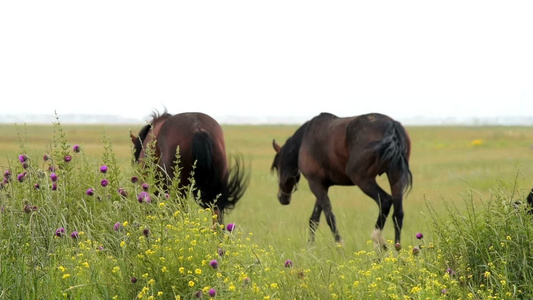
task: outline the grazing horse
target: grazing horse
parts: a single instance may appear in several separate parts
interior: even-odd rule
[[[336,226],[336,222],[328,194],[328,189],[334,185],[349,186],[356,185],[379,205],[379,213],[372,236],[375,245],[386,248],[382,232],[392,205],[394,206],[393,219],[395,231],[395,246],[398,251],[401,247],[400,238],[404,214],[402,203],[403,194],[412,186],[412,175],[409,168],[410,140],[403,126],[398,122],[385,115],[374,113],[359,116],[343,118],[327,113],[322,113],[300,126],[281,148],[273,139],[273,147],[276,153],[271,170],[277,170],[279,182],[278,198],[281,204],[286,205],[290,203],[292,191],[296,191],[301,172],[307,180],[311,191],[317,198],[309,223],[311,233],[309,241],[313,243],[315,232],[323,211],[327,222],[333,233],[336,242],[342,242]],[[387,173],[392,195],[384,191],[376,182],[376,176]]]
[[[135,148],[134,153],[135,161],[140,162],[147,157],[146,150],[149,145],[154,145],[154,153],[158,160],[158,165],[162,175],[168,174],[170,180],[174,177],[177,147],[179,147],[180,163],[180,187],[190,184],[190,176],[194,167],[194,181],[197,188],[200,192],[200,199],[199,203],[203,208],[214,207],[218,220],[222,225],[224,212],[233,208],[238,201],[243,195],[249,183],[249,175],[245,172],[241,157],[235,159],[235,164],[232,168],[228,169],[223,131],[220,125],[211,117],[202,113],[184,113],[173,115],[166,113],[161,114],[153,113],[152,121],[141,129],[138,136],[130,135]],[[151,144],[154,138],[156,143]]]

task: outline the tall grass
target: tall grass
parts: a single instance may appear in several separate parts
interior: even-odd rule
[[[274,237],[280,231],[253,232],[239,223],[213,225],[214,216],[211,210],[200,208],[195,201],[194,186],[188,187],[185,198],[174,183],[169,191],[162,191],[156,184],[156,168],[153,161],[143,170],[119,163],[111,139],[104,135],[101,139],[102,154],[99,159],[91,159],[82,145],[76,153],[61,124],[57,122],[54,126],[52,141],[44,154],[28,147],[27,139],[21,134],[18,151],[12,153],[8,166],[4,167],[4,181],[0,190],[0,299],[207,299],[212,297],[222,299],[493,299],[529,298],[533,295],[532,272],[531,217],[523,206],[517,205],[505,184],[493,186],[489,198],[469,188],[455,201],[442,201],[443,210],[435,208],[436,200],[428,201],[427,231],[415,236],[404,236],[404,248],[400,251],[375,251],[370,242],[355,251],[332,243],[305,245]],[[324,240],[333,238],[328,234]]]

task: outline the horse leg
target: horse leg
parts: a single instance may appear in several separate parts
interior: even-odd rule
[[[320,217],[322,212],[322,208],[319,204],[318,200],[317,200],[314,207],[313,211],[309,220],[310,236],[308,241],[310,244],[314,243],[316,230],[318,227],[320,221]]]
[[[395,246],[398,251],[401,247],[400,243],[401,235],[401,231],[403,224],[404,213],[403,208],[403,193],[404,187],[401,180],[397,180],[396,176],[392,174],[388,174],[390,184],[391,188],[392,200],[394,208],[393,217],[392,217],[394,225],[395,233]]]
[[[383,237],[383,230],[392,205],[392,197],[383,190],[377,183],[374,178],[360,182],[358,185],[361,190],[368,196],[372,198],[378,204],[379,208],[379,212],[375,227],[371,236],[373,241],[376,246],[386,249],[386,243]]]
[[[315,207],[318,205],[324,213],[326,218],[327,223],[331,230],[337,243],[341,243],[341,238],[338,231],[336,224],[336,219],[332,211],[332,208],[330,200],[327,194],[328,190],[328,187],[322,185],[317,183],[310,183],[309,185],[311,190],[316,197],[317,198],[316,202]],[[317,215],[320,216],[320,214]]]

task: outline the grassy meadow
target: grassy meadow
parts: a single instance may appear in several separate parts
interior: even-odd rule
[[[336,245],[323,217],[313,246],[307,244],[308,222],[315,201],[304,178],[288,207],[277,202],[277,177],[269,172],[274,154],[272,139],[282,145],[298,126],[224,126],[227,154],[242,154],[251,173],[250,185],[244,197],[225,218],[226,223],[235,223],[235,230],[206,230],[211,225],[211,216],[193,203],[176,200],[171,192],[169,199],[152,194],[152,207],[136,202],[140,187],[128,180],[140,174],[131,161],[130,129],[136,134],[142,126],[80,125],[54,125],[47,126],[28,125],[0,125],[0,165],[2,170],[12,170],[11,181],[0,190],[1,254],[0,299],[25,298],[54,299],[161,299],[218,297],[222,299],[363,299],[430,299],[445,298],[480,299],[529,298],[533,292],[533,286],[525,284],[533,274],[529,237],[533,238],[533,226],[523,210],[512,210],[512,200],[523,200],[533,185],[533,127],[407,127],[412,143],[410,167],[414,178],[413,188],[404,199],[405,218],[402,234],[402,251],[375,252],[369,240],[378,212],[376,204],[356,187],[333,187],[329,193],[344,245]],[[45,186],[50,172],[46,169],[52,163],[42,161],[43,154],[49,154],[60,169],[57,192]],[[27,155],[31,163],[28,179],[17,182],[17,174],[24,172],[18,158],[21,153]],[[102,175],[97,169],[102,165],[109,166],[109,188],[99,186]],[[394,239],[390,216],[385,231],[386,240]],[[121,186],[129,191],[128,197],[121,197],[116,191]],[[72,147],[75,143],[81,147],[81,153],[73,153]],[[94,187],[96,196],[87,196],[86,190]],[[40,179],[42,187],[37,191],[32,185]],[[379,178],[383,188],[389,190],[385,178]],[[71,163],[61,161],[66,154],[72,157]],[[210,262],[218,258],[216,272]],[[58,228],[65,228],[65,234],[55,234]],[[70,237],[73,228],[82,234]],[[228,253],[223,256],[216,252],[222,249]],[[423,239],[417,239],[417,233],[423,233]],[[514,253],[508,249],[523,249]]]

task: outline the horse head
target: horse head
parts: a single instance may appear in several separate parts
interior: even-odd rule
[[[285,147],[280,147],[273,139],[273,147],[276,152],[273,163],[271,167],[271,171],[277,170],[279,186],[277,198],[283,206],[290,204],[292,193],[297,191],[298,185],[300,178],[300,172],[297,166],[297,154],[295,159],[292,151],[287,151]]]

